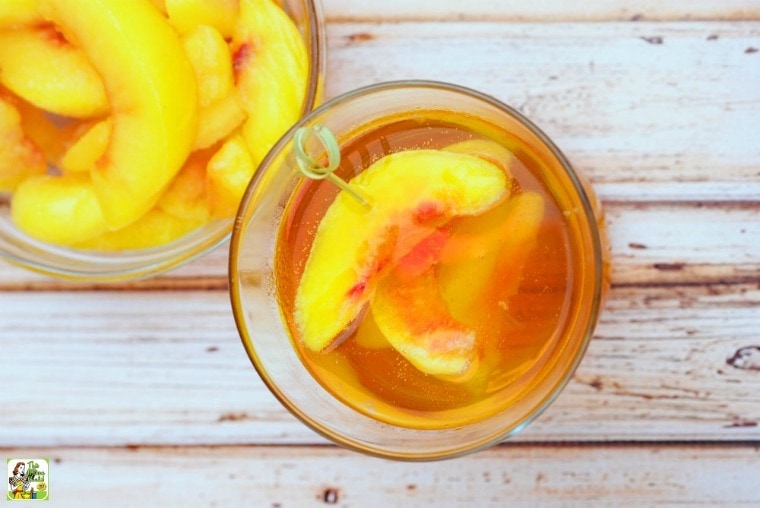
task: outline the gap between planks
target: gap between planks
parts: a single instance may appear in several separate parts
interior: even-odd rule
[[[174,278],[169,276],[160,276],[156,278],[131,282],[109,283],[75,283],[54,279],[5,284],[0,283],[0,293],[37,292],[66,292],[75,293],[98,292],[188,292],[201,291],[224,292],[229,291],[229,282],[227,277]],[[671,288],[694,288],[698,287],[712,289],[719,293],[724,292],[719,288],[727,288],[760,284],[760,273],[747,273],[720,279],[687,281],[673,280],[664,280],[660,282],[644,281],[637,281],[611,282],[610,290],[620,289]],[[664,272],[684,270],[684,267],[677,264],[671,265],[666,264],[656,268]]]

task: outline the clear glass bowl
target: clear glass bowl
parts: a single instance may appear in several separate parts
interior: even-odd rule
[[[32,239],[17,228],[10,218],[10,197],[0,194],[0,256],[9,262],[37,272],[68,279],[103,282],[144,278],[172,269],[201,256],[223,243],[229,238],[233,223],[232,219],[214,221],[167,245],[145,249],[110,252],[88,251],[56,246]],[[308,52],[309,75],[302,116],[312,110],[322,99],[325,70],[326,52],[324,21],[320,0],[284,0],[280,3],[304,36]]]
[[[288,410],[315,431],[338,444],[363,453],[400,460],[429,460],[453,457],[494,445],[523,428],[546,408],[558,395],[580,362],[594,329],[607,284],[606,246],[601,209],[588,184],[575,172],[566,158],[548,137],[519,112],[493,98],[472,90],[444,83],[417,81],[404,81],[379,84],[351,92],[330,101],[309,114],[283,137],[268,155],[244,195],[232,235],[229,274],[233,311],[243,344],[254,366],[270,390]],[[302,361],[290,335],[278,297],[279,279],[276,264],[276,249],[281,223],[292,195],[304,178],[298,169],[293,149],[294,135],[299,128],[320,125],[329,128],[341,145],[356,138],[357,134],[381,126],[395,118],[426,118],[430,111],[454,113],[452,121],[466,127],[491,125],[478,132],[504,144],[500,131],[519,137],[530,149],[540,169],[542,178],[553,183],[556,201],[564,208],[577,249],[573,255],[573,319],[565,320],[552,347],[544,351],[549,367],[508,407],[481,420],[452,426],[411,427],[384,423],[343,403],[316,379]]]

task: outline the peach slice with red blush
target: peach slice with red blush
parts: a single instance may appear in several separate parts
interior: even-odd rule
[[[308,78],[308,61],[306,48],[303,38],[293,22],[282,9],[271,0],[241,0],[239,17],[231,43],[236,82],[244,110],[248,116],[242,127],[242,134],[249,148],[254,166],[258,166],[266,154],[277,141],[300,117]]]
[[[389,155],[377,161],[365,171],[351,180],[350,185],[372,204],[368,209],[342,190],[328,209],[318,228],[296,293],[295,318],[301,338],[309,349],[319,351],[325,349],[360,313],[371,297],[379,280],[421,242],[426,247],[407,259],[405,266],[409,273],[421,272],[425,265],[434,256],[441,239],[429,239],[436,229],[430,223],[438,224],[455,216],[478,214],[498,203],[506,195],[506,175],[500,168],[482,159],[468,155],[432,150],[410,150]]]
[[[17,28],[10,31],[0,31],[0,82],[16,94],[32,104],[51,113],[74,118],[88,118],[105,114],[109,111],[109,102],[101,78],[82,51],[67,41],[53,24],[39,24],[34,26]]]
[[[442,252],[449,243],[449,233],[444,230],[436,230],[398,260],[391,272],[379,282],[376,291],[371,300],[371,311],[378,331],[392,347],[418,370],[426,374],[447,378],[452,381],[463,381],[476,371],[479,362],[475,331],[453,318],[441,294],[437,271]]]
[[[238,91],[234,86],[232,60],[229,47],[219,32],[211,26],[198,25],[183,36],[182,41],[184,49],[194,69],[198,84],[199,117],[198,130],[193,145],[194,149],[207,148],[228,135],[242,123],[246,116],[241,103]]]
[[[397,263],[390,275],[380,281],[371,302],[371,307],[376,327],[395,349],[420,371],[456,382],[463,382],[472,378],[481,363],[479,349],[489,345],[476,343],[490,333],[481,326],[489,321],[483,314],[487,300],[486,293],[513,294],[522,276],[522,265],[532,249],[543,214],[543,199],[535,193],[525,193],[513,197],[480,214],[454,218],[445,227],[422,241]],[[507,173],[513,156],[509,151],[492,141],[472,140],[443,149],[457,153],[468,153],[499,165]],[[498,275],[498,282],[492,281]]]
[[[178,173],[189,153],[197,130],[197,87],[194,72],[178,36],[160,12],[148,2],[109,0],[40,0],[42,14],[62,29],[78,46],[102,79],[111,104],[112,131],[106,151],[91,172],[92,184],[109,229],[119,229],[134,222],[151,209],[174,176]]]
[[[473,371],[472,367],[477,365],[476,333],[452,317],[440,293],[435,268],[431,267],[414,278],[399,277],[396,269],[380,281],[371,302],[371,308],[378,328],[395,350],[422,372],[437,376],[460,376]]]

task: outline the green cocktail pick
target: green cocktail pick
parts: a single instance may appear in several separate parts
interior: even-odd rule
[[[338,186],[366,208],[370,208],[369,202],[348,183],[333,173],[340,165],[341,155],[338,142],[330,130],[324,126],[317,124],[300,128],[295,132],[293,144],[297,163],[301,172],[307,177],[316,180],[326,179]],[[309,155],[306,150],[306,144],[313,135],[324,148],[327,155],[327,167]]]

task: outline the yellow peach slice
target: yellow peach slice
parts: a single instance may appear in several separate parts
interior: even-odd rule
[[[95,68],[102,76],[112,107],[112,132],[108,148],[92,172],[93,184],[105,218],[111,229],[118,229],[135,221],[151,208],[181,167],[188,155],[197,129],[197,88],[193,69],[184,51],[178,36],[165,19],[147,0],[122,1],[118,0],[40,0],[46,16],[72,34]]]
[[[151,2],[158,11],[165,15],[167,15],[167,11],[166,4],[165,0],[150,0]]]
[[[477,214],[495,205],[506,193],[506,177],[503,171],[489,162],[473,156],[433,150],[412,150],[389,155],[379,160],[351,181],[351,186],[371,202],[371,208],[365,208],[344,191],[340,192],[320,223],[296,293],[294,317],[302,339],[308,348],[317,351],[323,350],[357,317],[373,292],[377,282],[393,263],[431,233],[429,222],[445,220],[455,216]]]
[[[227,44],[217,30],[208,26],[202,25],[195,28],[182,37],[182,43],[196,74],[198,89],[198,101],[201,107],[207,106],[221,99],[229,93],[233,86],[233,78],[231,54]]]
[[[182,39],[183,45],[193,67],[197,78],[199,94],[199,127],[192,149],[202,149],[210,146],[229,134],[243,122],[245,115],[237,90],[234,86],[231,56],[229,47],[217,30],[209,26],[201,25],[191,30]]]
[[[71,173],[88,172],[93,170],[97,162],[105,152],[111,135],[111,121],[106,119],[91,126],[66,152],[59,161],[59,168],[65,173]]]
[[[17,110],[21,118],[21,128],[29,139],[40,148],[50,164],[57,165],[60,158],[67,149],[71,141],[78,137],[79,122],[72,122],[63,126],[56,125],[44,111],[28,103],[0,85],[0,100],[4,100]]]
[[[228,38],[232,36],[234,28],[239,12],[240,0],[165,0],[165,6],[170,22],[180,34],[191,32],[200,25],[205,25],[215,28],[223,37]]]
[[[25,134],[22,128],[21,117],[17,109],[0,95],[0,192],[7,191],[12,191],[28,176],[44,174],[47,166],[43,153]]]
[[[493,298],[493,290],[497,285],[500,296],[499,300],[504,300],[516,293],[522,274],[522,267],[533,249],[544,213],[544,200],[538,193],[526,192],[510,198],[496,207],[477,217],[466,217],[455,220],[450,225],[451,237],[442,250],[439,274],[443,297],[453,317],[474,326],[484,321],[479,311],[492,312],[483,304],[484,299]]]
[[[492,140],[482,139],[473,139],[449,145],[443,149],[446,151],[457,153],[467,154],[480,157],[502,168],[509,175],[509,168],[514,156],[508,149]]]
[[[536,193],[504,201],[494,208],[476,216],[454,218],[444,231],[438,231],[418,244],[410,253],[399,260],[391,274],[380,282],[371,304],[377,326],[391,345],[421,372],[459,383],[466,382],[476,390],[483,388],[487,375],[478,373],[481,362],[475,339],[488,336],[488,331],[483,329],[483,323],[489,322],[484,308],[483,293],[493,277],[499,254],[523,258],[530,249],[513,249],[535,240],[543,209],[543,201]],[[474,155],[498,165],[506,172],[513,157],[509,150],[490,140],[472,140],[445,147],[446,151]],[[516,222],[528,229],[520,232],[513,231]],[[440,262],[437,275],[432,267]],[[483,364],[487,372],[491,365]],[[489,348],[489,343],[479,346]]]
[[[19,185],[11,200],[11,217],[18,228],[32,237],[42,241],[63,245],[70,245],[87,240],[106,231],[107,227],[98,202],[89,179],[83,175],[77,175],[62,177],[44,175],[28,178]]]
[[[209,220],[210,210],[206,190],[206,167],[213,152],[209,150],[192,153],[186,163],[171,183],[162,197],[158,201],[157,207],[165,212],[182,219],[205,221]]]
[[[84,54],[64,39],[62,35],[51,25],[45,24],[32,27],[19,28],[11,31],[0,32],[0,81],[9,89],[27,101],[47,111],[64,116],[77,118],[98,116],[108,112],[109,104],[101,78],[91,65]]]
[[[229,139],[210,160],[207,166],[207,190],[211,213],[214,217],[232,217],[236,212],[243,194],[255,171],[247,146],[241,136],[237,135]]]
[[[270,0],[240,0],[240,13],[232,43],[233,61],[237,86],[240,91],[243,107],[249,117],[243,125],[243,136],[249,148],[254,165],[258,166],[272,146],[300,117],[306,92],[308,69],[307,54],[304,41],[299,31],[283,10]]]
[[[170,243],[188,234],[202,226],[205,222],[191,219],[183,219],[167,213],[159,209],[153,209],[146,213],[136,222],[116,231],[109,231],[85,241],[79,242],[74,245],[76,248],[102,251],[113,251],[143,249],[155,247]]]
[[[198,150],[207,148],[227,137],[240,126],[246,118],[237,90],[233,88],[224,98],[204,108],[199,111],[199,122],[198,131],[193,146],[193,150]]]
[[[359,325],[353,338],[357,346],[366,349],[372,350],[390,348],[391,344],[387,340],[380,329],[378,327],[370,308]]]
[[[37,9],[37,0],[3,0],[0,3],[0,29],[33,24],[39,22],[41,18]]]
[[[404,284],[415,279],[438,263],[443,249],[449,238],[449,233],[434,228],[431,233],[420,241],[396,261],[392,272],[394,277]],[[378,326],[370,308],[361,320],[355,334],[354,339],[357,345],[366,349],[379,349],[392,347]]]
[[[452,318],[444,301],[439,292],[434,268],[430,268],[417,277],[410,279],[396,277],[394,271],[380,281],[371,302],[371,307],[378,327],[390,344],[405,358],[420,371],[430,375],[443,376],[460,376],[472,370],[478,359],[475,332]]]

